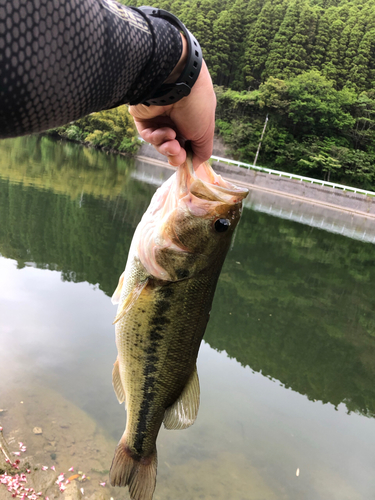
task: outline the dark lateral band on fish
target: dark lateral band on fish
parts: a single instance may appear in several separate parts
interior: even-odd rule
[[[237,188],[214,173],[208,163],[203,164],[194,171],[190,157],[165,184],[157,190],[133,237],[126,267],[111,301],[119,304],[115,320],[118,355],[113,371],[113,386],[119,402],[126,402],[127,412],[126,429],[116,449],[110,472],[111,485],[129,487],[131,500],[151,500],[155,489],[157,462],[156,440],[162,422],[167,429],[185,429],[194,423],[198,412],[200,393],[196,364],[199,347],[208,321],[217,281],[236,226],[240,218],[243,198],[247,195],[247,190]]]

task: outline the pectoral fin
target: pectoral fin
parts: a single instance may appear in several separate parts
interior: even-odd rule
[[[120,376],[119,365],[119,361],[117,357],[115,364],[114,362],[114,365],[112,375],[112,382],[115,393],[120,404],[124,402],[126,398],[122,383]]]
[[[119,303],[121,295],[123,285],[124,277],[125,272],[123,272],[120,277],[119,280],[117,287],[115,291],[112,296],[111,301],[113,305],[115,305]]]
[[[164,419],[164,425],[166,429],[184,429],[192,425],[196,419],[199,407],[200,394],[199,381],[196,366],[180,396],[173,405],[166,409]]]
[[[138,298],[148,283],[148,279],[136,285],[123,302],[119,309],[117,314],[112,324],[114,324],[120,320],[131,308],[135,303]]]

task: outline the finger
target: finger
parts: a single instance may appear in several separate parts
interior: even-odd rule
[[[179,154],[181,149],[181,147],[178,141],[177,140],[173,140],[171,141],[167,141],[156,147],[157,150],[162,154],[166,156],[175,156]]]
[[[182,148],[180,144],[176,139],[172,141],[168,141],[159,146],[154,146],[157,151],[167,157],[169,164],[176,167],[180,165],[185,161],[186,157],[186,151]]]
[[[154,128],[156,127],[146,127],[141,130],[138,129],[142,138],[147,142],[151,143],[152,145],[157,146],[169,141],[173,141],[176,137],[176,131],[169,127]]]
[[[174,156],[170,155],[168,157],[168,163],[172,166],[177,167],[181,165],[185,162],[186,158],[186,152],[184,148],[181,148],[179,154]]]
[[[195,169],[202,163],[206,161],[211,157],[213,150],[213,133],[207,133],[208,137],[206,137],[198,141],[191,141],[191,145],[193,152],[193,165]]]

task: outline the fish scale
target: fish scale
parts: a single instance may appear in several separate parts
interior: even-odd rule
[[[242,201],[248,191],[238,188],[216,175],[207,163],[199,166],[199,176],[194,172],[190,158],[155,194],[134,235],[125,269],[113,297],[113,302],[119,304],[115,320],[118,357],[113,369],[113,384],[119,403],[126,402],[127,414],[126,429],[116,449],[110,472],[110,482],[116,486],[129,486],[131,500],[151,500],[155,486],[157,462],[156,439],[163,421],[166,429],[183,429],[192,425],[196,418],[199,405],[199,384],[196,366],[197,355],[209,317],[215,289],[225,257],[230,246],[232,235],[241,215]]]
[[[156,436],[164,416],[165,409],[173,403],[182,391],[194,366],[199,348],[208,319],[212,303],[205,299],[213,295],[210,289],[216,285],[211,277],[203,275],[192,282],[188,280],[167,285],[151,287],[145,291],[145,297],[140,297],[138,307],[129,313],[124,320],[121,330],[131,333],[135,323],[140,324],[143,331],[143,344],[134,346],[132,333],[122,336],[117,343],[125,343],[125,349],[120,349],[124,354],[123,365],[125,368],[123,378],[126,394],[131,394],[131,415],[128,409],[128,420],[129,436],[127,441],[129,448],[141,455],[148,455],[154,450]],[[166,324],[160,326],[160,315],[157,307],[161,301],[169,306],[166,311],[170,315]],[[158,412],[149,406],[151,388],[153,396],[158,388]],[[141,427],[148,438],[140,450],[136,445],[141,439],[139,435]],[[173,287],[173,293],[165,300],[165,287],[169,290]],[[168,392],[161,392],[162,385],[168,385]],[[152,334],[155,329],[155,322],[158,327],[157,336]],[[153,384],[149,383],[150,374],[155,380]],[[148,312],[142,313],[142,309]],[[141,369],[138,363],[142,363]]]

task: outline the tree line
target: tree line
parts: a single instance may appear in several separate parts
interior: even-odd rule
[[[372,88],[375,78],[375,0],[237,0],[233,1],[225,0],[155,0],[153,6],[168,10],[178,16],[196,36],[202,45],[203,53],[215,84],[238,90],[255,90],[270,77],[287,79],[312,69],[320,71],[327,79],[334,81],[337,89],[349,86],[358,91],[364,91]],[[126,0],[122,3],[134,5],[130,0]],[[142,0],[137,0],[138,7],[143,4]]]
[[[152,4],[176,14],[199,39],[214,83],[218,100],[216,131],[224,140],[229,156],[252,164],[267,115],[269,119],[257,164],[263,166],[375,191],[375,0],[234,0],[161,0]],[[116,109],[93,114],[49,133],[101,148],[134,154],[138,149],[137,131],[125,105]],[[121,0],[126,4],[134,4],[133,0]],[[143,0],[137,0],[138,5],[144,4]]]
[[[133,120],[125,104],[116,108],[90,114],[80,119],[60,127],[54,128],[46,132],[47,135],[62,137],[68,140],[82,143],[88,146],[92,146],[99,149],[112,150],[129,154],[135,154],[140,144],[137,131]]]
[[[224,139],[230,155],[239,160],[253,162],[266,116],[269,120],[258,161],[260,165],[364,188],[375,191],[375,0],[188,0],[162,0],[153,2],[154,6],[166,9],[177,15],[198,38],[215,85],[218,99],[217,131]],[[127,0],[125,4],[135,4]]]

